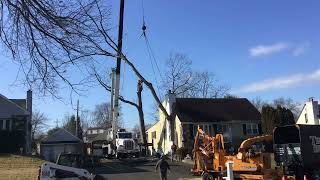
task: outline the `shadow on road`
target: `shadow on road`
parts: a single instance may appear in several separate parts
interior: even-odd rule
[[[118,174],[129,173],[146,172],[150,172],[144,169],[138,168],[130,164],[125,164],[122,162],[104,162],[101,167],[98,167],[95,169],[95,173],[98,174]]]

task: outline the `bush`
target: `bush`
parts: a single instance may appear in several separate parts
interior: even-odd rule
[[[20,151],[20,147],[23,147],[24,149],[25,139],[24,135],[25,136],[23,131],[15,131],[1,130],[0,133],[0,153],[15,153]]]

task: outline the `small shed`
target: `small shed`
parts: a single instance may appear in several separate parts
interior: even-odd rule
[[[57,158],[60,153],[75,153],[82,154],[83,152],[83,141],[66,130],[64,129],[60,129],[55,132],[42,140],[40,144],[40,154],[45,160],[55,162]]]

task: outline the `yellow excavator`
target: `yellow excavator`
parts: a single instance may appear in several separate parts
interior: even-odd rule
[[[226,173],[227,168],[226,163],[229,161],[233,162],[233,174],[234,178],[239,179],[250,179],[254,180],[259,179],[281,179],[282,175],[280,169],[271,169],[271,155],[274,153],[266,152],[262,150],[256,151],[253,150],[252,145],[258,143],[268,142],[272,142],[272,136],[268,135],[253,137],[245,140],[241,144],[236,155],[228,154],[225,149],[224,144],[224,139],[222,134],[216,134],[216,136],[212,137],[206,134],[202,129],[198,128],[198,130],[195,139],[193,152],[194,164],[192,171],[195,175],[203,175],[203,180],[216,179],[220,179],[227,174]]]

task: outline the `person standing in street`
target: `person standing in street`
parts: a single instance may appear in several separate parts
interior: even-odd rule
[[[168,163],[165,159],[165,156],[161,156],[159,161],[158,161],[155,168],[156,173],[157,171],[160,167],[160,179],[163,180],[167,180],[167,173],[168,169],[170,172],[170,167]]]
[[[177,147],[175,144],[172,144],[171,149],[171,162],[173,162],[175,153],[176,153]]]

